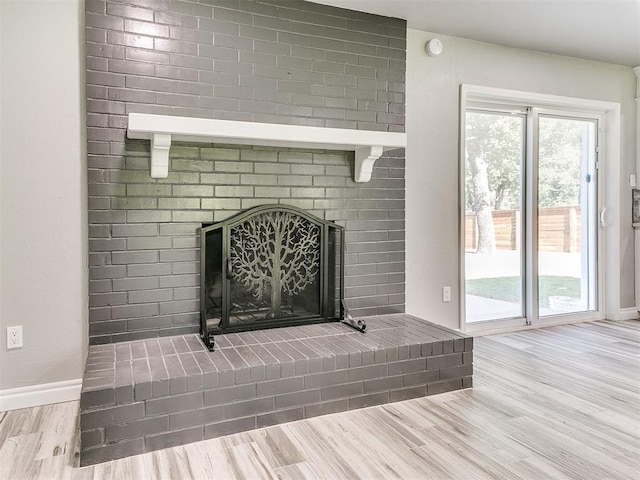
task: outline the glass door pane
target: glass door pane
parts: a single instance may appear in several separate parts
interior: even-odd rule
[[[596,156],[596,120],[578,119],[539,115],[538,186],[538,236],[537,240],[538,256],[538,305],[539,317],[597,310],[596,293],[597,186],[595,164]]]
[[[466,323],[524,317],[524,308],[522,210],[523,199],[522,195],[525,122],[525,116],[521,114],[467,110],[466,115],[465,150],[465,206],[466,210],[464,226],[465,248]]]

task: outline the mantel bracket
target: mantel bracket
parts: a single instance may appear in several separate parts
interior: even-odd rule
[[[372,174],[374,165],[383,152],[383,146],[371,146],[369,147],[360,147],[355,150],[355,158],[354,181],[361,183],[370,181]]]
[[[169,154],[171,143],[171,134],[165,134],[153,133],[151,140],[151,155],[150,176],[153,178],[168,178]]]

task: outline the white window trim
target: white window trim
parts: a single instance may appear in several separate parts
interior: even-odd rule
[[[620,188],[620,141],[621,137],[620,104],[615,102],[601,101],[465,84],[460,86],[459,137],[459,166],[464,165],[465,139],[465,113],[469,102],[478,100],[505,105],[528,106],[547,109],[560,109],[588,115],[600,114],[604,119],[604,126],[600,125],[601,133],[599,174],[602,179],[604,197],[600,205],[606,209],[606,223],[599,261],[601,270],[605,269],[601,287],[603,294],[599,312],[564,317],[560,321],[551,317],[538,320],[534,326],[526,326],[519,320],[500,322],[500,325],[493,325],[489,322],[483,324],[467,325],[465,321],[465,301],[464,288],[465,284],[464,215],[464,178],[462,167],[459,176],[459,255],[460,289],[459,328],[470,333],[492,333],[519,330],[551,325],[606,318],[612,320],[622,320],[622,313],[620,305],[620,232],[621,218],[619,194]]]

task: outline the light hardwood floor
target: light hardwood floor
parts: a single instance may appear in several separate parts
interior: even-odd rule
[[[476,338],[474,353],[474,388],[445,394],[332,415],[252,431],[83,468],[77,468],[77,401],[4,413],[0,413],[0,479],[46,478],[93,479],[143,479],[148,478],[203,479],[456,479],[640,479],[640,321],[587,323]]]

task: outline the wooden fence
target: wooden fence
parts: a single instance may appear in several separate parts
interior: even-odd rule
[[[580,206],[568,206],[564,207],[554,207],[538,208],[539,251],[580,253],[580,239],[581,223]],[[521,227],[520,210],[500,210],[493,212],[493,220],[496,244],[496,248],[500,250],[515,250],[520,241]],[[475,250],[477,243],[477,225],[475,213],[467,213],[465,221],[465,246],[467,250]]]

